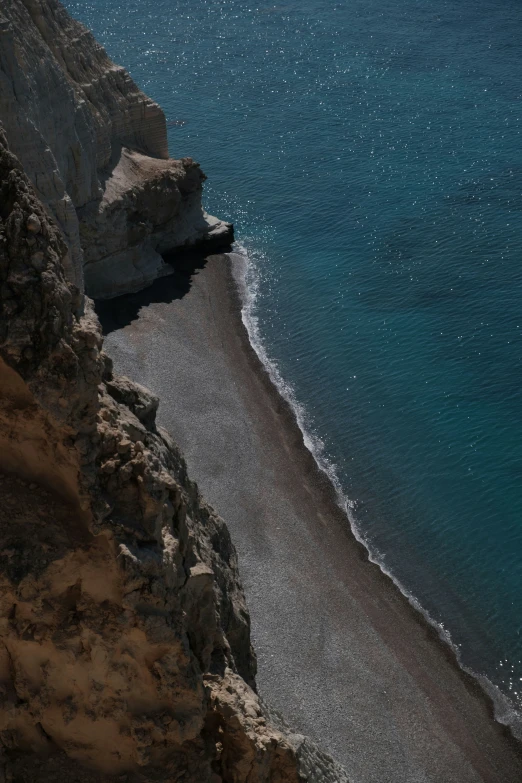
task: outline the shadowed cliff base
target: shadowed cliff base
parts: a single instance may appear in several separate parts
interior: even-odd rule
[[[253,636],[258,654],[258,683],[261,694],[299,730],[310,734],[340,761],[356,783],[520,783],[522,772],[521,748],[508,729],[493,721],[493,706],[475,680],[459,669],[453,653],[377,567],[368,562],[365,549],[354,540],[328,479],[319,472],[291,412],[270,381],[248,341],[240,315],[238,294],[226,256],[213,256],[193,278],[189,292],[181,299],[144,305],[137,321],[110,335],[105,344],[117,367],[162,396],[158,419],[182,445],[191,470],[207,496],[228,521],[239,553],[240,568],[251,612]]]
[[[181,299],[190,291],[194,277],[200,270],[204,269],[210,254],[208,250],[196,248],[163,255],[164,262],[171,266],[173,271],[164,277],[159,278],[145,289],[137,292],[123,295],[112,299],[95,300],[95,309],[99,319],[105,336],[116,330],[121,329],[129,325],[139,317],[141,309],[155,303],[163,303],[167,304],[175,300]],[[225,252],[231,248],[224,247],[221,251]]]

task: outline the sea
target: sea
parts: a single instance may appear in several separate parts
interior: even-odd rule
[[[456,649],[460,661],[496,695],[498,719],[517,724],[522,703],[522,7],[519,0],[286,0],[274,5],[251,0],[65,0],[67,8],[90,27],[107,50],[166,111],[171,156],[197,158],[208,176],[204,199],[207,211],[233,221],[245,268],[244,316],[253,342],[283,392],[294,404],[309,447],[335,483],[354,529],[374,558]]]

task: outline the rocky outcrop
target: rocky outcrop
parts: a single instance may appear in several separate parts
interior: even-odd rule
[[[68,278],[82,290],[84,264],[87,293],[106,298],[142,287],[172,268],[161,259],[164,252],[205,242],[214,247],[231,243],[232,226],[205,214],[201,206],[203,173],[191,160],[169,160],[165,118],[159,106],[142,93],[124,69],[115,65],[85,27],[71,18],[57,0],[8,0],[0,6],[0,112],[13,152],[17,155],[40,198],[62,229],[69,250],[63,262]]]
[[[119,159],[106,182],[103,198],[79,210],[81,243],[84,249],[84,269],[86,290],[96,299],[143,287],[156,278],[170,273],[174,267],[163,260],[163,254],[172,254],[172,249],[201,245],[208,251],[231,244],[231,226],[204,213],[201,207],[201,189],[204,176],[199,166],[189,158],[178,160],[157,160],[122,147]]]
[[[3,499],[0,517],[0,780],[23,783],[63,780],[80,783],[99,781],[214,783],[296,783],[302,781],[346,783],[344,772],[306,740],[272,723],[255,692],[255,657],[250,644],[249,619],[238,575],[236,555],[225,524],[202,499],[174,442],[154,424],[158,399],[128,379],[115,376],[103,351],[101,332],[89,302],[66,277],[69,246],[37,196],[1,132],[0,137],[0,482]],[[187,178],[192,167],[182,164]]]

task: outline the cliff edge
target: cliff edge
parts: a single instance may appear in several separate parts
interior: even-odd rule
[[[68,781],[192,781],[196,783],[288,781],[345,781],[344,772],[306,740],[271,726],[255,692],[255,657],[250,644],[249,619],[238,574],[236,555],[225,524],[201,498],[173,441],[154,424],[158,399],[128,379],[113,375],[109,358],[103,354],[101,330],[89,302],[66,278],[62,264],[69,250],[59,228],[48,217],[1,132],[0,139],[0,484],[3,498],[0,519],[0,780],[49,782],[61,775]]]
[[[309,741],[272,722],[255,692],[255,656],[251,646],[249,618],[238,574],[236,554],[225,524],[201,497],[174,442],[154,423],[159,400],[127,378],[116,376],[102,348],[101,331],[91,303],[75,282],[75,253],[85,254],[91,266],[110,264],[95,248],[103,245],[104,209],[123,220],[138,219],[132,209],[152,209],[141,188],[178,187],[180,208],[192,197],[194,205],[202,177],[196,164],[167,160],[160,111],[137,91],[121,69],[107,70],[109,61],[84,28],[71,21],[56,0],[10,0],[2,6],[0,50],[0,100],[7,130],[0,129],[0,485],[0,778],[7,783],[93,782],[278,783],[348,783],[344,772]],[[72,49],[84,67],[86,78],[99,66],[98,103],[83,104],[70,76]],[[116,137],[117,161],[100,194],[91,202]],[[34,76],[30,115],[22,93]],[[91,217],[84,219],[78,205],[83,199]],[[68,99],[69,116],[56,96]]]
[[[213,249],[229,245],[233,238],[232,226],[205,213],[201,204],[202,184],[205,178],[198,164],[188,158],[177,160],[169,159],[165,117],[159,106],[142,93],[123,68],[115,65],[85,26],[72,19],[57,0],[8,0],[0,7],[0,114],[13,152],[18,156],[39,197],[61,228],[69,250],[63,264],[69,279],[93,297],[107,298],[139,289],[173,269],[161,256],[188,246],[201,245]]]

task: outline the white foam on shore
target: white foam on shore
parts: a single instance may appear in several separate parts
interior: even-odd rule
[[[303,437],[304,444],[311,453],[319,469],[326,474],[334,487],[340,508],[346,513],[354,538],[367,549],[369,561],[376,564],[380,569],[396,586],[409,602],[437,632],[441,640],[452,649],[461,668],[475,679],[493,702],[495,718],[499,723],[510,727],[515,737],[522,741],[522,715],[506,695],[483,674],[479,674],[463,664],[459,646],[454,643],[448,630],[425,610],[420,603],[401,583],[391,570],[385,566],[381,555],[368,541],[358,524],[355,514],[356,504],[345,495],[334,464],[326,457],[324,442],[311,430],[309,417],[303,404],[299,402],[292,386],[282,376],[276,361],[269,356],[261,336],[257,311],[260,283],[259,271],[255,261],[244,246],[236,241],[233,251],[228,254],[232,262],[232,272],[238,288],[242,305],[241,309],[242,321],[246,329],[251,345],[278,391],[292,409]]]

